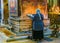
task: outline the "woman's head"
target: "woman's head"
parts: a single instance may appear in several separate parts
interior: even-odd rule
[[[36,14],[40,14],[40,10],[38,8],[36,11]]]

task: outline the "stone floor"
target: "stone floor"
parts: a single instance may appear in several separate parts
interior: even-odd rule
[[[20,40],[16,41],[6,42],[3,43],[60,43],[60,38],[45,38],[45,40],[41,41],[34,41],[27,39]],[[46,37],[47,36],[52,32],[49,31],[51,30],[46,30],[48,31],[44,32]],[[47,33],[48,35],[46,35]]]
[[[26,39],[27,40],[21,40],[17,41],[7,42],[8,43],[36,43],[34,41]]]
[[[36,40],[36,42],[28,39],[16,41],[8,42],[7,43],[60,43],[60,39],[56,38],[52,39],[46,39],[42,41],[38,41],[38,42]]]

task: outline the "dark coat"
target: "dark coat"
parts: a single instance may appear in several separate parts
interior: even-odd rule
[[[41,13],[39,18],[39,15],[38,14],[32,15],[35,17],[32,17],[30,15],[31,20],[32,18],[33,26],[32,25],[33,29],[31,30],[39,31],[44,29],[44,25],[43,20],[44,18],[42,14]],[[41,18],[40,20],[40,16]]]
[[[43,15],[41,13],[39,18],[39,15],[38,14],[36,14],[33,19],[33,30],[37,31],[45,29],[44,28],[43,17]],[[40,18],[41,17],[41,20]]]

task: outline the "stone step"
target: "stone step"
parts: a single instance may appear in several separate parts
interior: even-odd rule
[[[9,38],[7,41],[8,42],[20,40],[23,40],[28,38],[28,36],[20,36],[18,37]]]

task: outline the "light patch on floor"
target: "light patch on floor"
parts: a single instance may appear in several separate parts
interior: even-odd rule
[[[36,43],[34,41],[30,40],[22,40],[18,41],[8,42],[9,43]]]

